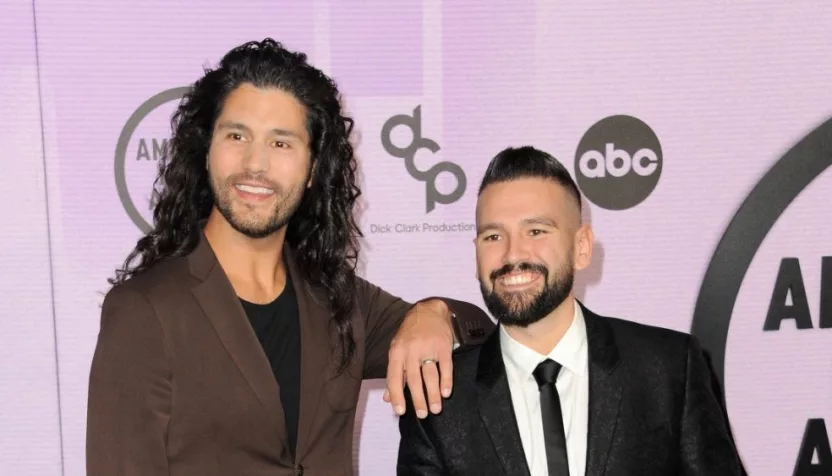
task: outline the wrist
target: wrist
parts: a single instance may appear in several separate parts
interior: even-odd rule
[[[448,304],[444,300],[435,298],[426,302],[433,307],[432,310],[442,316],[444,323],[449,327],[455,348],[460,342],[459,337],[457,334],[457,327],[455,323],[455,314]]]
[[[437,298],[430,298],[419,302],[416,304],[440,316],[450,324],[452,321],[453,313],[445,301]]]

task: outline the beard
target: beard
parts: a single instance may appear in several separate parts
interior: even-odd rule
[[[276,232],[287,225],[289,221],[299,206],[303,197],[304,187],[299,185],[286,190],[278,184],[264,179],[246,174],[238,174],[229,177],[223,181],[210,177],[215,206],[221,214],[234,230],[252,239],[264,238]],[[274,206],[270,214],[263,216],[252,205],[234,200],[234,183],[245,181],[254,181],[274,191]],[[301,184],[306,183],[305,179]]]
[[[485,304],[492,315],[502,324],[524,328],[541,320],[562,304],[572,290],[574,278],[574,271],[568,262],[550,276],[547,266],[540,264],[523,263],[507,265],[491,273],[489,277],[492,285],[491,291],[487,290],[481,278],[480,286]],[[538,292],[530,291],[498,293],[496,289],[496,280],[504,275],[520,271],[538,272],[545,280],[543,289]]]

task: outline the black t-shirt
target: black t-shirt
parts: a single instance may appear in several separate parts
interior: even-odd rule
[[[285,289],[273,302],[266,304],[254,304],[241,299],[241,303],[270,363],[280,389],[280,396],[286,422],[290,451],[295,454],[297,440],[300,397],[300,360],[301,356],[300,343],[299,313],[297,299],[290,279],[287,272]]]

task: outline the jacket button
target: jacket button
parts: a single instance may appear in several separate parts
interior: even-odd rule
[[[294,473],[298,476],[302,476],[304,473],[304,469],[302,465],[298,465],[296,469],[296,473]]]

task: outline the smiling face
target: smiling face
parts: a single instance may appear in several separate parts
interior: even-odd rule
[[[285,226],[299,205],[310,180],[311,158],[304,106],[292,95],[277,89],[261,89],[249,84],[243,84],[228,95],[215,125],[208,156],[208,169],[216,208],[224,219],[237,231],[252,238],[262,238],[270,235]]]
[[[588,243],[592,242],[589,228],[580,224],[580,212],[575,200],[568,195],[565,188],[552,180],[540,178],[519,178],[512,180],[490,184],[481,192],[477,205],[477,235],[476,240],[477,272],[485,303],[492,315],[505,325],[525,327],[547,316],[559,306],[571,293],[575,270],[587,266],[589,260]]]

